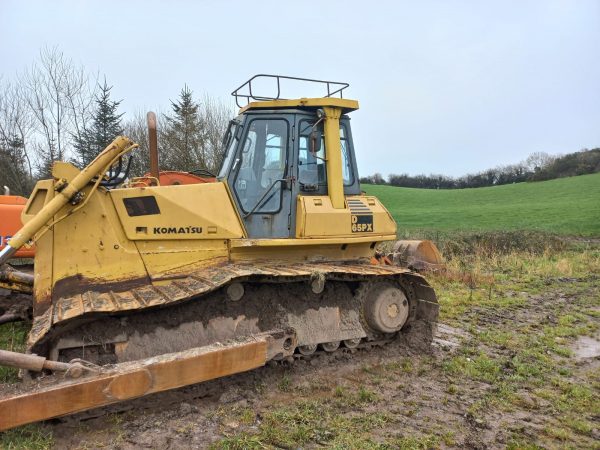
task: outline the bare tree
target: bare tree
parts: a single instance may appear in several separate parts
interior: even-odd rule
[[[529,155],[525,161],[525,165],[530,172],[535,172],[545,168],[555,160],[557,156],[552,156],[544,152],[534,152]]]
[[[18,85],[8,83],[0,84],[0,185],[10,187],[13,192],[22,195],[28,195],[33,183],[33,175],[32,160],[29,150],[30,139],[33,129],[33,125],[29,111],[20,94]]]
[[[22,78],[23,86],[23,97],[30,110],[37,132],[36,148],[38,159],[38,167],[42,176],[49,175],[51,164],[57,160],[64,160],[68,158],[74,137],[80,137],[90,116],[92,104],[97,83],[90,83],[89,77],[82,66],[77,67],[56,48],[46,48],[40,51],[39,61],[33,64],[24,74]]]
[[[215,174],[219,170],[224,154],[224,150],[222,147],[222,140],[227,128],[229,122],[234,115],[234,110],[224,102],[205,94],[200,104],[200,114],[201,128],[203,136],[202,142],[206,168]]]

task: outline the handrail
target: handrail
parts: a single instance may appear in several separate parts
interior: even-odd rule
[[[343,90],[349,87],[349,83],[332,81],[312,79],[279,75],[265,74],[257,74],[245,82],[230,94],[235,97],[237,106],[241,108],[246,105],[240,105],[240,99],[245,99],[247,105],[252,100],[258,101],[281,100],[288,100],[290,99],[281,97],[281,80],[288,80],[301,81],[313,83],[319,83],[326,86],[327,92],[324,98],[331,97],[339,94],[339,98],[343,98]],[[276,80],[277,84],[277,94],[274,96],[265,96],[253,94],[252,81],[263,78],[272,78]],[[243,92],[241,91],[245,88],[248,88]]]
[[[267,202],[266,201],[271,199],[271,196],[268,197],[268,200],[266,197],[268,193],[270,193],[274,186],[279,182],[286,183],[290,180],[286,178],[281,178],[283,179],[278,179],[274,180],[272,184],[269,187],[264,193],[259,200],[251,210],[247,213],[242,216],[244,219],[255,213],[258,208],[264,205],[262,204]]]

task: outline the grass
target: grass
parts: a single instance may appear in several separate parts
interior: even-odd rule
[[[446,190],[416,189],[377,185],[363,185],[363,189],[370,195],[374,195],[379,198],[397,221],[400,233],[417,230],[434,230],[440,232],[467,231],[538,230],[565,235],[600,236],[600,173],[540,182],[467,189]]]
[[[29,327],[29,325],[21,322],[22,323],[11,323],[0,326],[0,349],[2,349],[19,352],[25,351],[26,347],[25,343]],[[0,383],[7,382],[14,382],[18,381],[18,369],[0,366]]]
[[[28,450],[45,450],[51,448],[53,440],[51,431],[44,428],[38,425],[28,425],[16,429],[1,433],[0,434],[0,448],[7,450],[27,449]]]

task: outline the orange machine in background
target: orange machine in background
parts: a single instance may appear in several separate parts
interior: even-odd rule
[[[0,195],[0,250],[2,250],[13,235],[15,233],[22,228],[21,213],[25,206],[27,199],[21,196],[5,195]],[[31,246],[29,247],[25,246],[18,251],[14,256],[18,258],[32,258],[35,253],[35,247]]]

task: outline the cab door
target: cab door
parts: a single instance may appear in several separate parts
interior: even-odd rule
[[[246,116],[241,140],[228,177],[228,182],[232,189],[239,213],[243,220],[249,238],[289,238],[290,234],[292,196],[290,172],[291,168],[293,115],[280,115],[276,116],[260,114]]]

